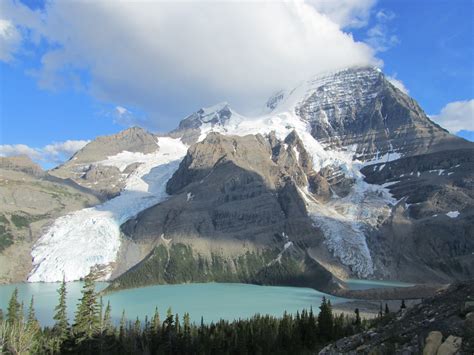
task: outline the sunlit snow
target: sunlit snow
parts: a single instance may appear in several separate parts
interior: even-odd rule
[[[114,165],[120,168],[134,162],[130,157],[139,157],[142,164],[128,177],[124,191],[118,196],[100,205],[71,213],[57,219],[44,235],[40,238],[32,250],[33,262],[33,270],[28,278],[29,282],[53,282],[62,280],[64,275],[66,281],[77,280],[84,277],[90,273],[92,267],[100,267],[104,269],[104,279],[109,279],[111,271],[110,264],[115,261],[121,244],[120,235],[120,225],[143,210],[156,204],[167,198],[165,190],[166,183],[178,167],[181,160],[186,153],[187,148],[180,140],[162,137],[158,141],[159,151],[149,154],[144,154],[124,152],[112,157],[101,163],[105,165]]]

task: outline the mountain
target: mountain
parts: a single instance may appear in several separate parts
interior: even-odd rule
[[[108,198],[118,195],[125,185],[127,175],[133,171],[143,160],[143,155],[152,153],[159,149],[156,138],[154,135],[139,127],[132,127],[116,134],[108,136],[99,137],[85,146],[75,154],[71,158],[68,162],[50,171],[51,175],[61,178],[68,178],[82,186],[97,192]],[[117,156],[122,165],[113,164],[114,162],[105,162],[109,156]]]
[[[37,240],[53,221],[63,214],[99,203],[97,196],[68,180],[61,180],[50,176],[29,158],[25,156],[0,157],[0,198],[3,202],[0,206],[0,283],[25,280],[32,268],[31,257],[31,251]]]
[[[102,204],[61,217],[40,238],[32,252],[34,259],[29,281],[57,281],[65,274],[68,280],[80,279],[92,271],[98,278],[113,280],[112,287],[123,288],[154,283],[228,281],[307,286],[327,290],[343,287],[343,279],[352,277],[390,279],[413,282],[446,282],[473,277],[474,269],[474,208],[474,144],[452,135],[431,121],[415,101],[394,87],[377,68],[353,68],[318,76],[272,96],[265,105],[265,113],[257,117],[244,117],[224,103],[201,109],[187,117],[168,136],[155,136],[137,127],[91,142],[66,163],[48,174],[69,179],[108,200]]]

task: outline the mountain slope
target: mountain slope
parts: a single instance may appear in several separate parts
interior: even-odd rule
[[[257,117],[244,117],[224,103],[200,110],[184,119],[168,138],[158,138],[139,129],[132,129],[106,139],[114,149],[102,154],[103,139],[91,143],[63,166],[54,171],[55,175],[66,176],[109,197],[118,196],[92,211],[99,224],[105,223],[111,248],[98,248],[94,258],[78,259],[82,267],[50,250],[67,250],[72,244],[102,240],[104,233],[86,223],[71,222],[79,215],[80,220],[94,220],[86,211],[58,221],[35,248],[35,270],[30,280],[54,281],[65,271],[71,280],[102,270],[97,276],[114,279],[114,287],[119,288],[158,282],[227,281],[304,285],[328,289],[336,287],[337,279],[352,277],[396,279],[407,281],[447,281],[472,277],[474,250],[471,240],[474,172],[472,168],[473,144],[450,134],[429,120],[415,101],[392,86],[376,68],[353,68],[311,79],[291,90],[278,93],[267,102],[267,113]],[[130,185],[131,181],[139,181],[139,193]],[[167,139],[173,154],[161,146]]]
[[[152,153],[159,149],[156,136],[139,127],[133,127],[112,135],[99,137],[89,143],[70,158],[70,160],[49,172],[52,175],[64,179],[68,178],[82,186],[102,194],[106,198],[117,196],[125,186],[126,182],[126,177],[135,170],[137,166],[145,161],[144,155]],[[108,158],[112,156],[116,156],[116,160],[112,161]]]
[[[58,217],[71,211],[78,210],[99,203],[98,197],[70,181],[64,181],[50,176],[26,156],[5,158],[0,157],[0,212],[0,283],[24,281],[32,266],[30,254],[34,244],[43,231]]]

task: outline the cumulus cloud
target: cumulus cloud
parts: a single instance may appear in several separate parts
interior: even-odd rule
[[[76,152],[85,146],[90,141],[84,140],[67,140],[67,141],[49,144],[41,148],[34,148],[23,144],[7,145],[0,145],[0,156],[8,156],[27,155],[33,160],[41,164],[60,164],[68,159]]]
[[[474,99],[469,100],[452,102],[443,107],[438,115],[431,115],[430,118],[437,123],[448,130],[452,133],[457,133],[461,131],[474,131]]]
[[[409,91],[401,80],[397,79],[396,75],[392,75],[394,76],[386,76],[387,80],[393,85],[397,88],[404,93],[408,95],[409,93]]]
[[[20,45],[21,41],[21,35],[12,22],[4,19],[0,19],[0,61],[9,62],[13,59],[14,54],[18,49]]]
[[[92,2],[49,1],[43,12],[34,12],[19,3],[6,0],[1,2],[2,11],[18,26],[27,29],[31,36],[43,38],[49,45],[36,72],[40,85],[51,88],[66,83],[77,85],[79,78],[83,88],[100,100],[110,103],[120,103],[126,107],[135,107],[147,113],[147,120],[158,121],[164,117],[182,118],[177,116],[216,102],[227,101],[238,110],[248,113],[261,108],[269,95],[277,90],[288,87],[317,73],[357,65],[380,65],[371,47],[365,43],[355,41],[351,34],[344,32],[342,28],[350,26],[360,26],[365,22],[374,1],[362,0],[269,2],[157,2],[153,1],[131,2],[105,0]],[[337,8],[344,10],[338,15]]]
[[[338,24],[343,28],[359,28],[367,25],[372,7],[376,4],[376,0],[334,0],[330,1],[326,0],[309,0],[308,3],[312,5],[317,11],[329,17],[334,22]]]

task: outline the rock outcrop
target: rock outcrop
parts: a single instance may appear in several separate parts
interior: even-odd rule
[[[354,354],[358,353],[371,354],[434,354],[438,355],[457,354],[472,354],[474,349],[474,337],[472,331],[472,322],[463,310],[464,303],[474,296],[474,281],[453,284],[447,289],[432,297],[424,300],[419,304],[399,312],[386,321],[379,322],[376,327],[350,337],[341,339],[323,349],[319,354]]]
[[[318,175],[311,168],[311,163],[296,133],[289,135],[285,141],[279,141],[273,136],[252,135],[241,137],[211,133],[201,142],[192,146],[176,172],[166,186],[171,198],[165,202],[147,210],[125,224],[122,229],[125,235],[138,245],[149,244],[150,254],[128,272],[114,280],[112,287],[119,288],[159,282],[235,281],[267,284],[298,285],[330,290],[336,287],[333,276],[306,253],[309,247],[318,247],[322,241],[321,235],[314,229],[296,187],[308,186],[308,177]],[[299,151],[299,160],[295,152],[296,146]]]
[[[114,166],[108,166],[105,162],[109,157],[113,157],[125,152],[148,154],[155,152],[159,149],[156,136],[139,127],[133,127],[112,135],[99,137],[88,144],[72,156],[70,160],[56,168],[49,171],[51,175],[64,179],[70,179],[82,186],[99,193],[105,198],[110,198],[118,195],[124,186],[126,178],[133,171],[132,166],[137,167],[136,163],[132,160],[128,169],[126,168],[122,171]]]

